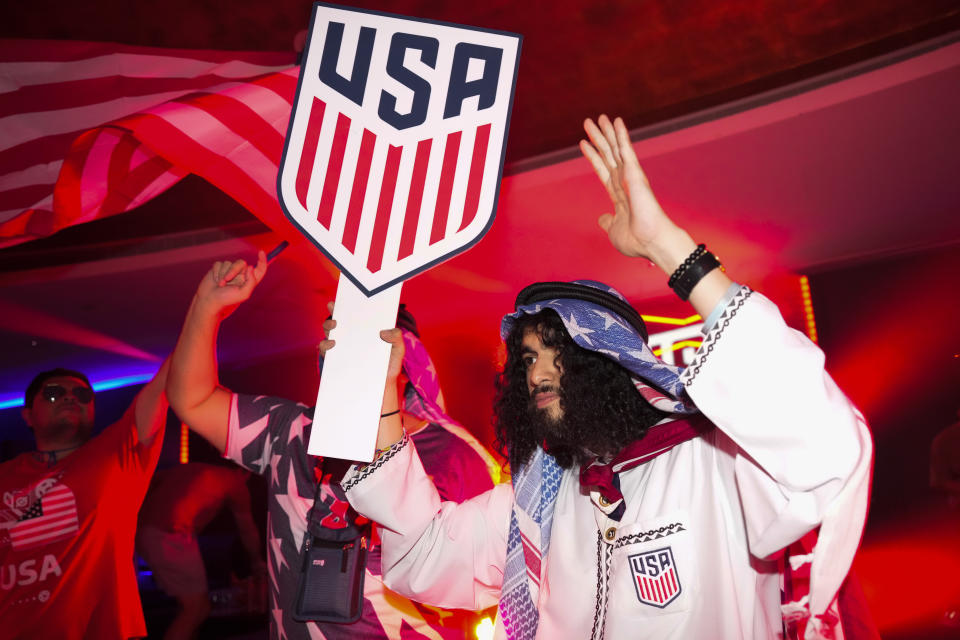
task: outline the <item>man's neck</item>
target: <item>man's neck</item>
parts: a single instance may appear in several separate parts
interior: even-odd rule
[[[35,452],[37,456],[53,462],[58,461],[68,456],[80,448],[85,443],[78,439],[72,439],[70,440],[52,440],[38,441]]]

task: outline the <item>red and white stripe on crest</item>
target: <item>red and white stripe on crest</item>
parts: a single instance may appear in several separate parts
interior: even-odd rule
[[[201,174],[260,216],[264,207],[278,221],[284,219],[275,198],[275,178],[296,83],[296,71],[289,66],[293,54],[168,50],[100,43],[28,40],[2,40],[0,48],[0,178],[0,248],[50,234],[66,226],[126,211],[161,193],[190,172]],[[184,163],[182,159],[199,150],[202,157]]]
[[[679,583],[673,567],[670,567],[664,571],[655,579],[640,575],[635,576],[638,583],[638,591],[641,600],[661,606],[667,603],[679,593]]]
[[[315,214],[318,223],[338,238],[345,249],[360,259],[371,273],[376,273],[386,264],[396,263],[413,254],[415,247],[431,245],[466,228],[477,217],[491,130],[490,124],[397,146],[327,106],[323,101],[315,97],[312,103],[303,147],[296,174],[295,189],[297,199],[304,210]],[[391,207],[402,211],[401,221],[390,228]]]

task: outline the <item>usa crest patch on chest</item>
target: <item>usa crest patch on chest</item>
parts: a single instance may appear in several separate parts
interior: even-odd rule
[[[638,598],[642,603],[661,608],[665,608],[679,596],[682,588],[672,549],[670,546],[662,548],[628,556],[628,561],[631,569]]]

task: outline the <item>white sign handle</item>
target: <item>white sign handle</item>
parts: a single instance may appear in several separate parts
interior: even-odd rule
[[[379,337],[380,330],[395,327],[402,283],[368,297],[341,273],[333,311],[337,326],[329,336],[337,342],[325,355],[308,450],[308,454],[366,462],[372,461],[374,455],[384,388],[391,346]]]

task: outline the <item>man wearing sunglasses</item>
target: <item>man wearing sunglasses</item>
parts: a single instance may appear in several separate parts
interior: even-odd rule
[[[122,418],[93,437],[95,410],[94,392],[88,378],[80,372],[60,368],[39,373],[26,389],[22,416],[35,435],[36,448],[0,465],[0,636],[15,638],[144,638],[146,632],[132,560],[137,514],[160,453],[167,406],[164,390],[168,366],[166,362],[152,381],[145,385]]]
[[[85,374],[65,369],[57,369],[37,375],[25,394],[25,405],[21,415],[33,431],[37,445],[36,456],[51,465],[72,453],[90,438],[94,422],[94,393]]]

